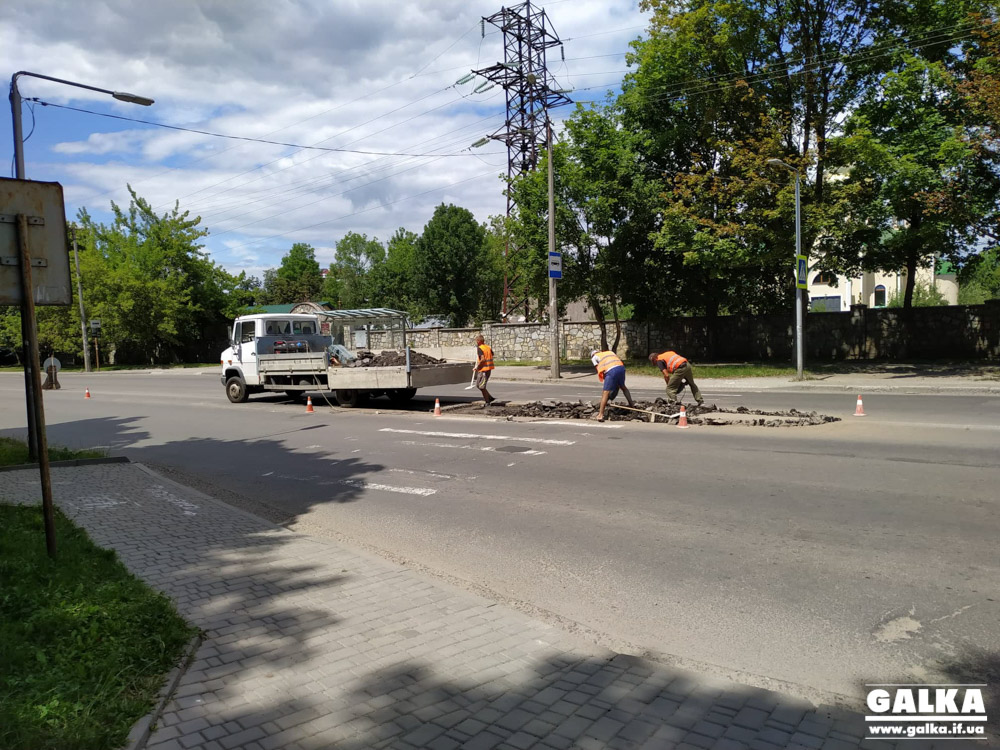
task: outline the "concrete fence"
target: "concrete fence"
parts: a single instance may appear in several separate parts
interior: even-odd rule
[[[982,305],[912,308],[908,324],[904,309],[871,309],[863,305],[854,305],[849,312],[818,312],[805,315],[806,360],[823,362],[847,360],[891,359],[1000,359],[1000,300],[991,300]],[[793,355],[794,323],[791,311],[787,314],[757,316],[677,317],[651,322],[625,321],[618,354],[630,358],[643,358],[650,352],[672,348],[693,359],[703,361],[790,361]],[[482,333],[500,361],[545,361],[549,359],[548,325],[543,323],[523,324],[488,323],[479,328],[438,328],[408,332],[409,346],[432,355],[453,359],[475,359],[475,335]],[[560,322],[561,357],[582,360],[600,343],[600,326],[595,322]],[[390,348],[380,332],[371,332],[372,349]],[[608,325],[609,344],[613,339],[613,325]]]

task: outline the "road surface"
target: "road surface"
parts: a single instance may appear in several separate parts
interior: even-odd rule
[[[728,406],[814,410],[845,418],[837,424],[798,428],[696,428],[683,431],[667,425],[510,422],[429,414],[435,395],[447,405],[479,395],[456,386],[421,395],[408,410],[393,409],[384,400],[365,410],[330,409],[317,396],[314,414],[277,396],[253,396],[248,404],[229,405],[217,376],[190,373],[61,375],[63,390],[44,393],[49,442],[77,447],[102,446],[295,529],[335,536],[520,607],[624,652],[641,654],[816,699],[860,696],[865,682],[997,680],[1000,669],[1000,500],[1000,397],[866,394],[866,419],[852,419],[856,399],[841,392],[751,393],[702,383],[707,400]],[[495,393],[505,398],[598,398],[596,380],[553,385],[496,383]],[[0,434],[24,435],[23,378],[0,375]],[[660,395],[639,388],[637,398]]]

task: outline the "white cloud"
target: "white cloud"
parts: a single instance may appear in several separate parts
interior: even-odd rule
[[[30,78],[20,79],[21,94],[59,104],[183,127],[282,142],[376,153],[327,152],[212,138],[185,132],[153,128],[56,108],[34,106],[35,131],[25,148],[29,177],[63,182],[70,216],[82,205],[100,218],[111,200],[128,202],[127,183],[162,212],[179,200],[182,209],[203,217],[208,251],[225,267],[258,275],[277,264],[293,241],[310,241],[322,263],[330,263],[336,241],[350,230],[387,240],[399,226],[420,233],[439,202],[452,202],[470,209],[481,222],[506,208],[497,176],[507,168],[503,145],[495,143],[472,152],[465,151],[473,141],[503,126],[504,97],[500,88],[474,95],[474,83],[456,89],[452,84],[467,71],[502,60],[501,36],[491,24],[480,36],[480,19],[501,9],[499,0],[425,0],[411,4],[382,0],[192,0],[176,3],[135,3],[130,0],[6,0],[0,7],[0,58],[9,74],[21,69],[154,98],[157,104],[148,109],[115,101],[101,94]],[[641,32],[644,21],[633,0],[555,0],[546,6],[551,25],[566,42],[566,63],[552,50],[548,62],[560,84],[577,86],[574,99],[597,99],[620,81],[628,42]],[[10,161],[9,139],[1,140],[0,160]],[[378,154],[456,154],[462,156],[411,156]]]

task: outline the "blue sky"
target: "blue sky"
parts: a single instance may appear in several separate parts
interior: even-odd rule
[[[244,270],[256,276],[275,265],[294,242],[312,243],[323,266],[332,261],[336,241],[350,230],[386,241],[400,226],[419,233],[437,205],[444,201],[469,208],[481,222],[505,209],[498,175],[506,170],[505,148],[496,142],[470,151],[467,147],[503,124],[504,98],[500,88],[474,93],[476,82],[454,86],[464,73],[502,60],[501,36],[492,25],[481,36],[480,18],[499,11],[502,2],[475,0],[426,0],[404,4],[387,0],[261,0],[134,3],[130,0],[5,0],[0,6],[0,59],[5,80],[21,69],[109,89],[127,91],[157,100],[151,108],[119,102],[104,95],[24,77],[18,81],[22,96],[95,112],[214,132],[346,151],[332,152],[220,139],[27,102],[24,113],[26,176],[63,183],[69,218],[82,206],[102,221],[111,202],[128,203],[127,183],[162,213],[178,201],[211,231],[205,245],[214,260],[234,272]],[[600,99],[623,79],[628,42],[643,33],[646,19],[633,0],[556,0],[542,5],[565,46],[565,63],[558,49],[550,51],[549,66],[560,85],[574,89],[574,100]],[[13,151],[9,108],[4,108],[0,157],[10,175]],[[569,108],[553,112],[557,122]]]

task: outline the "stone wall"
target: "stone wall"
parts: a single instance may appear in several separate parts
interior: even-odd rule
[[[909,326],[903,309],[872,309],[856,304],[849,312],[807,313],[804,325],[807,362],[880,359],[1000,359],[1000,300],[991,300],[983,305],[912,308]],[[793,357],[794,323],[791,311],[787,314],[758,316],[679,317],[648,323],[625,321],[618,352],[623,358],[643,358],[648,352],[673,349],[696,361],[790,361]],[[481,332],[500,361],[547,361],[549,357],[548,324],[493,324],[475,328],[418,330],[407,333],[411,348],[451,358],[475,359],[474,338]],[[561,322],[560,343],[562,358],[586,359],[591,349],[600,346],[600,326],[595,322]],[[372,349],[389,348],[380,332],[371,332]],[[608,325],[609,344],[613,342],[614,326]]]

